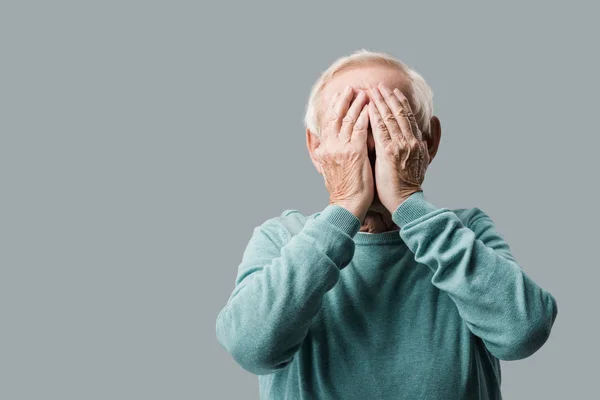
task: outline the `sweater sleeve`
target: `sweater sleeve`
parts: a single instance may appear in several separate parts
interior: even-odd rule
[[[353,238],[360,228],[360,221],[354,214],[342,207],[330,204],[314,218],[309,218],[299,233],[292,236],[282,226],[279,219],[285,216],[270,219],[254,229],[239,266],[234,289],[226,304],[217,316],[216,325],[216,334],[219,342],[245,370],[257,375],[269,374],[285,367],[290,363],[306,337],[312,321],[321,307],[324,294],[339,281],[340,270],[349,264],[353,257],[355,249]]]
[[[510,248],[488,215],[478,208],[473,208],[474,214],[465,226],[457,215],[449,209],[436,207],[426,199],[421,191],[410,195],[392,214],[392,218],[400,228],[400,235],[414,254],[416,261],[428,266],[433,272],[432,284],[449,295],[455,304],[461,317],[472,333],[481,339],[490,353],[500,360],[516,360],[525,358],[536,352],[548,339],[558,311],[556,299],[548,292],[536,284],[523,270],[512,255]]]

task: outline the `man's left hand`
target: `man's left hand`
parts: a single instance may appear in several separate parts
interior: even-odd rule
[[[374,138],[376,154],[375,171],[374,170],[377,193],[381,202],[392,214],[400,204],[412,194],[422,190],[421,188],[429,162],[429,156],[427,144],[422,138],[422,133],[419,128],[407,98],[397,89],[392,90],[382,84],[369,90],[370,103],[369,108],[369,116]]]

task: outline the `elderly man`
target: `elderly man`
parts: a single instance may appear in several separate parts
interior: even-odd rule
[[[310,95],[305,122],[307,145],[313,163],[323,177],[329,194],[329,204],[321,211],[307,216],[291,208],[255,228],[238,269],[235,289],[215,321],[218,341],[244,369],[259,376],[260,399],[502,399],[500,360],[520,360],[533,354],[547,341],[557,314],[556,299],[526,275],[492,220],[481,208],[449,209],[436,206],[426,199],[421,186],[427,169],[437,152],[441,135],[440,121],[433,113],[431,89],[418,73],[388,54],[361,50],[336,61],[317,81]]]

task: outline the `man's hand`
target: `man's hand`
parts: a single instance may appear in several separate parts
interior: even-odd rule
[[[387,210],[393,213],[400,204],[415,192],[422,191],[421,186],[430,160],[426,141],[422,141],[422,135],[407,99],[398,89],[391,90],[382,84],[377,87],[373,88],[368,92],[371,99],[369,106],[369,118],[372,128],[376,151],[375,180],[378,197]]]
[[[336,204],[352,212],[362,223],[374,197],[374,180],[368,156],[367,141],[369,119],[366,104],[369,98],[364,92],[360,92],[353,101],[355,90],[349,85],[343,93],[337,93],[326,113],[324,125],[319,146],[315,150],[315,156],[319,162],[321,170],[327,189],[330,194],[330,204]]]

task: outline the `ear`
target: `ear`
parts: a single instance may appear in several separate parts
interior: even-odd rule
[[[307,128],[306,131],[306,142],[310,157],[317,170],[321,175],[323,174],[320,163],[319,163],[314,154],[315,150],[319,146],[320,142],[319,138]]]
[[[425,140],[427,144],[430,160],[429,165],[432,162],[437,152],[440,143],[441,135],[441,125],[439,120],[437,116],[433,116],[430,121],[430,133]]]

